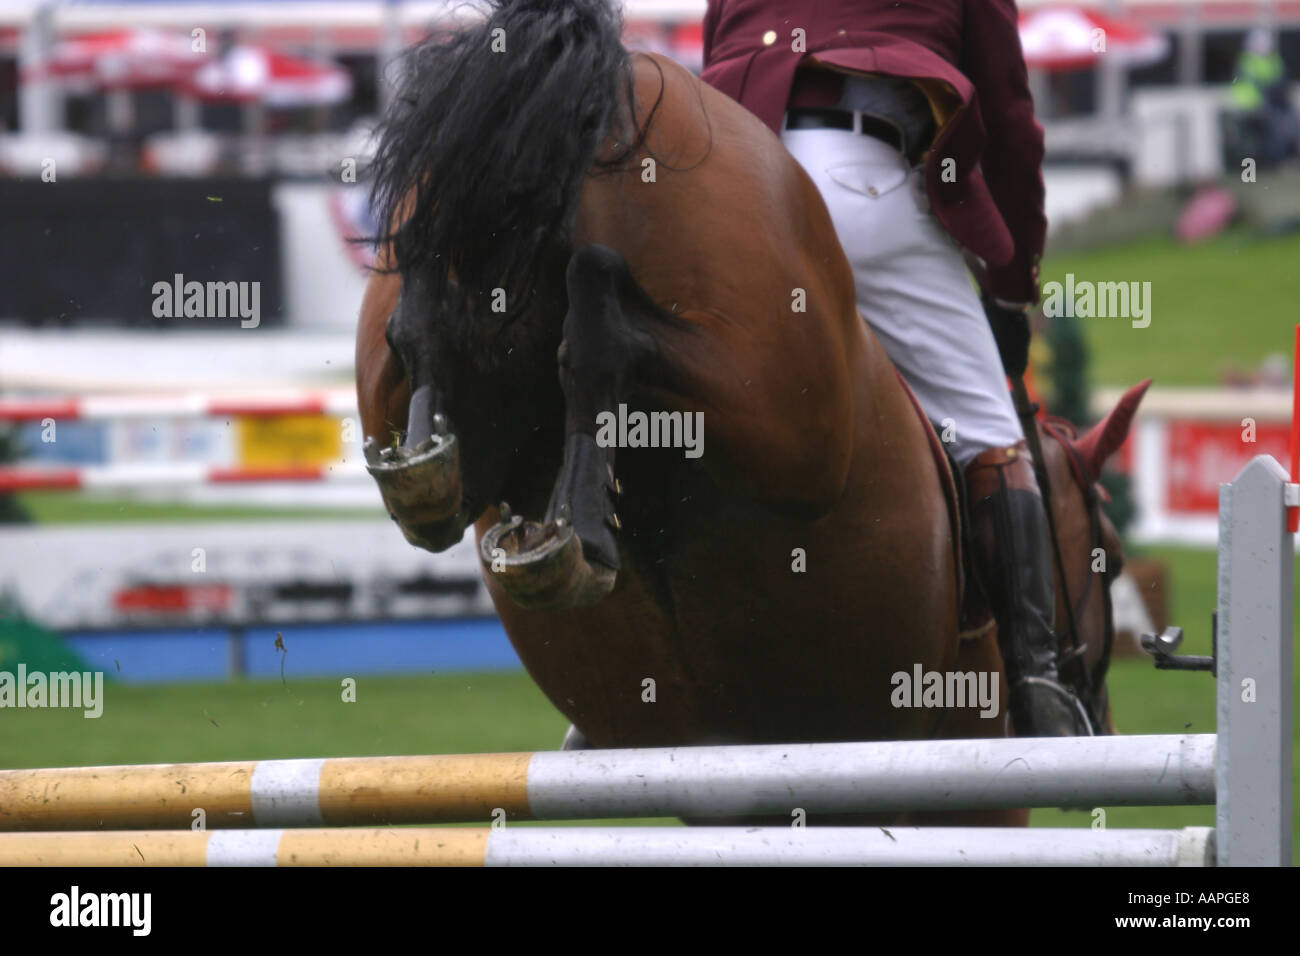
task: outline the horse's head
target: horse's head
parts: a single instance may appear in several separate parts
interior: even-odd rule
[[[1064,419],[1048,419],[1041,427],[1044,437],[1043,450],[1052,493],[1053,515],[1059,537],[1064,574],[1057,577],[1058,593],[1056,627],[1062,638],[1062,676],[1082,695],[1098,725],[1113,729],[1104,681],[1114,635],[1108,586],[1123,568],[1123,553],[1118,533],[1099,505],[1107,495],[1099,482],[1103,466],[1125,441],[1137,408],[1150,383],[1148,379],[1128,390],[1108,415],[1082,435]]]
[[[546,492],[542,479],[554,475],[554,468],[522,469],[520,462],[538,462],[562,447],[563,399],[555,370],[565,300],[539,282],[528,301],[506,310],[494,308],[494,301],[509,303],[507,293],[468,294],[452,279],[437,296],[419,264],[400,270],[400,289],[390,313],[371,319],[390,347],[382,353],[398,368],[391,385],[403,398],[387,412],[382,442],[368,441],[367,460],[391,511],[412,543],[438,552],[460,541],[466,528],[498,501],[509,500],[520,506],[537,506],[533,498]],[[367,398],[362,394],[363,418]]]
[[[385,336],[401,372],[374,377],[410,399],[400,413],[383,416],[388,427],[369,448],[368,463],[392,512],[413,544],[439,551],[459,541],[466,526],[502,499],[529,511],[545,504],[563,444],[564,402],[557,377],[557,355],[566,308],[565,271],[580,190],[613,115],[627,72],[617,12],[609,5],[493,3],[482,21],[437,33],[408,53],[399,89],[378,129],[372,174],[372,201],[380,228],[381,266],[400,279],[400,294],[378,297],[370,326],[386,323]],[[360,345],[358,355],[389,363],[387,350]],[[361,388],[362,409],[386,399]],[[511,57],[495,53],[504,35],[511,36]],[[361,336],[381,335],[367,326]]]

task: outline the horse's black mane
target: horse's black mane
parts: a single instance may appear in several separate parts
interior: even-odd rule
[[[489,0],[484,20],[467,28],[437,33],[403,57],[404,79],[378,131],[379,143],[373,166],[372,201],[381,225],[376,241],[393,243],[389,272],[418,270],[429,279],[435,303],[488,294],[496,287],[527,298],[537,282],[539,269],[567,244],[582,182],[606,135],[627,111],[619,107],[633,102],[631,62],[621,43],[621,17],[606,0]],[[644,139],[644,126],[632,125],[617,155],[601,161],[607,165],[621,162]],[[493,42],[505,44],[504,52],[493,52]]]

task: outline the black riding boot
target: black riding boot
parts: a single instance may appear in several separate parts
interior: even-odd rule
[[[1083,703],[1059,681],[1057,665],[1059,646],[1053,624],[1055,605],[1053,568],[1046,516],[1028,452],[1021,446],[993,449],[978,456],[967,469],[974,535],[984,585],[997,623],[998,641],[1010,689],[1010,710],[1016,736],[1090,736],[1093,732]]]

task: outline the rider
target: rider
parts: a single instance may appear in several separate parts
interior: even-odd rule
[[[704,80],[747,107],[776,133],[820,189],[855,277],[859,310],[941,433],[968,480],[979,564],[998,626],[998,640],[1011,690],[1011,718],[1020,736],[1088,735],[1091,731],[1084,706],[1059,680],[1054,614],[1054,582],[1046,515],[1020,421],[1007,388],[999,348],[1012,375],[1022,372],[1028,340],[1027,308],[1039,299],[1038,265],[1046,233],[1042,182],[1043,133],[1035,120],[1013,0],[830,0],[813,4],[779,0],[708,0],[704,26]],[[984,298],[972,288],[967,261],[977,274]],[[990,322],[1011,333],[997,343]]]

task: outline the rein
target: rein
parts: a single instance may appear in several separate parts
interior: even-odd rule
[[[1076,615],[1076,607],[1068,582],[1052,505],[1052,493],[1036,419],[1037,406],[1030,401],[1021,378],[1015,376],[1012,380],[1015,405],[1033,460],[1033,466],[1042,497],[1047,519],[1054,561],[1062,584],[1062,596],[1072,649],[1061,661],[1062,668],[1075,659],[1079,659],[1083,695],[1092,705],[1095,701],[1094,688],[1102,686],[1113,644],[1113,610],[1108,588],[1104,595],[1104,623],[1102,652],[1095,668],[1090,671],[1084,658],[1088,646],[1079,637],[1080,625]],[[1044,422],[1044,429],[1065,451],[1077,483],[1081,490],[1089,517],[1089,532],[1091,551],[1103,546],[1100,517],[1100,501],[1075,448],[1052,423]],[[1093,575],[1089,569],[1079,595],[1078,604],[1079,609],[1085,606],[1093,581]],[[1094,722],[1100,727],[1101,717],[1093,713]]]

